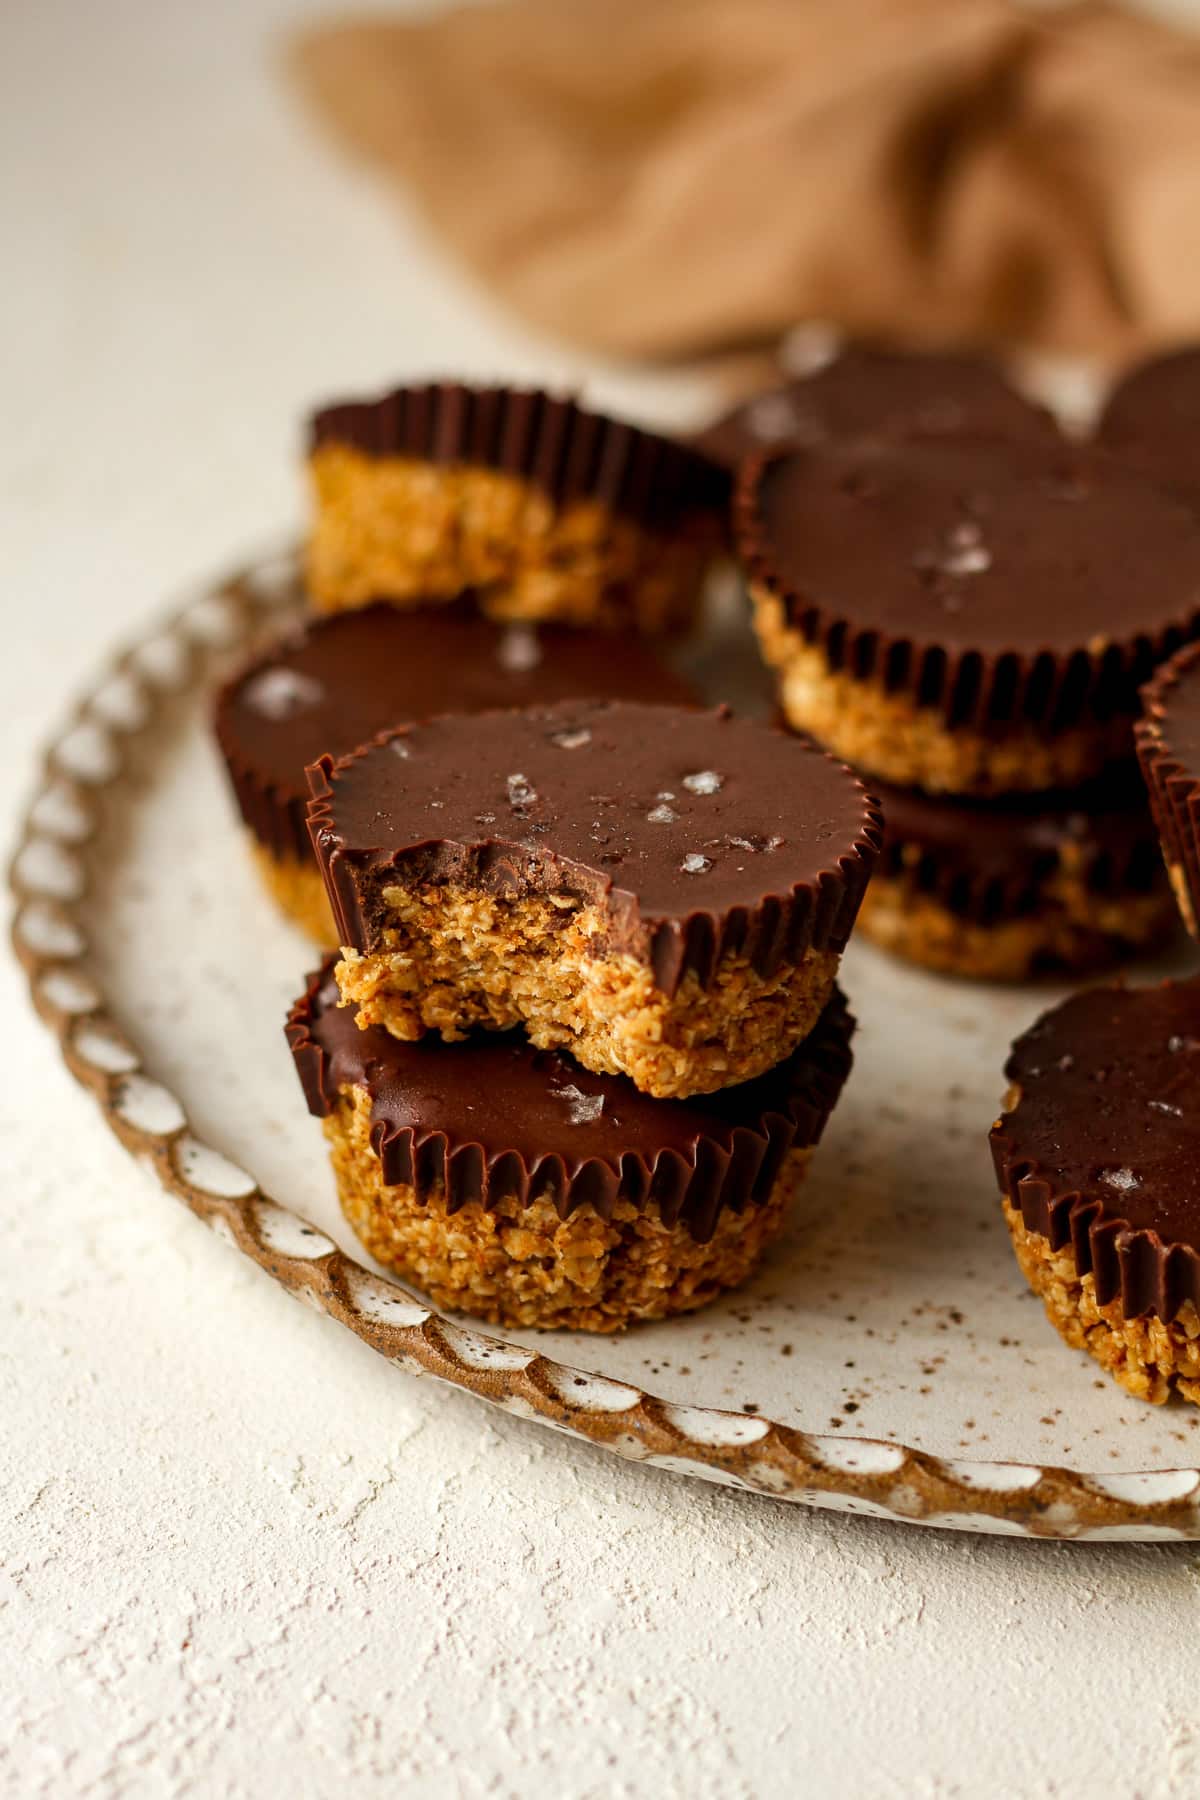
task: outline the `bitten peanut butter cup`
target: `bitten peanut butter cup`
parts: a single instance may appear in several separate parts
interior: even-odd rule
[[[1067,1342],[1095,1357],[1128,1392],[1157,1403],[1174,1389],[1200,1402],[1200,983],[1194,980],[1141,989],[1101,988],[1080,994],[1043,1016],[1015,1045],[1005,1071],[1011,1086],[1004,1113],[992,1129],[991,1144],[1007,1220],[1022,1273],[1044,1301],[1049,1318]]]
[[[622,1073],[656,1097],[681,1097],[749,1080],[789,1054],[812,1027],[825,1004],[877,853],[879,810],[850,772],[804,742],[730,713],[587,700],[461,719],[444,718],[392,732],[337,763],[327,758],[311,770],[310,829],[344,947],[337,979],[364,1024],[381,1024],[406,1040],[433,1028],[452,1038],[478,1024],[502,1030],[521,1023],[537,1046],[564,1048],[597,1073]]]
[[[875,439],[753,460],[742,469],[737,510],[740,551],[749,575],[761,648],[780,672],[781,700],[789,720],[872,777],[934,791],[985,794],[1072,786],[1130,755],[1138,686],[1165,657],[1200,630],[1200,516],[1180,500],[1102,453],[1033,440],[916,437]]]
[[[1143,716],[1136,726],[1137,750],[1159,832],[1164,860],[1179,907],[1191,935],[1200,939],[1200,645],[1192,645],[1173,657],[1143,689]]]
[[[1128,762],[1072,792],[1005,796],[987,802],[872,784],[885,818],[883,851],[859,916],[862,933],[891,952],[926,967],[971,978],[1020,981],[1044,974],[1089,972],[1167,940],[1175,926],[1174,908],[1143,783],[1135,762]]]
[[[1097,427],[1097,439],[1100,444],[1147,475],[1180,492],[1194,504],[1200,502],[1200,346],[1193,346],[1145,361],[1135,367],[1114,387]]]
[[[588,695],[689,705],[696,697],[642,639],[564,627],[496,624],[465,607],[437,608],[407,613],[379,604],[360,611],[320,618],[252,657],[222,688],[216,699],[213,725],[263,878],[289,915],[323,945],[334,946],[332,920],[308,833],[306,767],[324,754],[342,756],[395,723],[442,712],[466,713]]]
[[[1020,396],[990,359],[967,353],[930,352],[861,343],[848,345],[825,364],[743,401],[690,440],[696,449],[733,469],[748,457],[777,446],[809,448],[866,434],[917,433],[961,433],[1053,437],[1057,429],[1048,412]]]
[[[508,619],[560,619],[580,625],[631,625],[653,633],[689,624],[728,502],[728,475],[701,455],[676,442],[538,391],[469,387],[450,382],[397,390],[378,399],[329,406],[312,419],[309,458],[316,507],[309,551],[309,580],[316,605],[330,612],[380,599],[404,606],[471,593],[483,611]]]
[[[694,1308],[745,1278],[780,1225],[850,1070],[853,1022],[836,988],[806,1044],[758,1080],[694,1101],[654,1101],[620,1077],[588,1073],[559,1051],[534,1049],[520,1034],[476,1033],[454,1045],[432,1036],[407,1044],[378,1028],[359,1029],[352,1009],[343,1007],[328,963],[291,1011],[287,1032],[311,1112],[324,1120],[344,1211],[370,1253],[443,1304],[502,1323],[604,1331]]]

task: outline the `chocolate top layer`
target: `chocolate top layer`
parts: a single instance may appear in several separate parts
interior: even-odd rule
[[[723,510],[729,498],[728,474],[696,449],[537,390],[473,387],[450,381],[398,389],[372,400],[336,403],[315,412],[310,423],[310,452],[329,444],[347,445],[368,456],[413,458],[437,464],[487,467],[528,481],[557,501],[590,498],[646,523],[665,522],[691,513]]]
[[[1190,347],[1140,363],[1113,389],[1097,428],[1097,441],[1160,482],[1193,496],[1200,495],[1200,347]]]
[[[1173,1316],[1184,1299],[1200,1296],[1200,980],[1141,989],[1099,988],[1077,995],[1042,1017],[1014,1046],[1005,1073],[1020,1090],[1019,1103],[992,1128],[992,1147],[1000,1183],[1031,1228],[1048,1237],[1054,1249],[1071,1241],[1082,1271],[1093,1271],[1101,1305],[1120,1295],[1127,1313]]]
[[[476,716],[467,732],[461,721],[447,717],[394,732],[335,764],[326,759],[311,771],[310,827],[343,943],[368,952],[379,943],[387,915],[374,894],[398,870],[410,881],[463,883],[511,898],[532,894],[568,894],[604,907],[609,951],[633,955],[653,968],[659,986],[672,993],[688,967],[706,982],[722,953],[739,950],[764,974],[809,948],[843,948],[877,852],[879,813],[851,772],[799,739],[729,713],[586,700]]]
[[[919,703],[942,708],[953,721],[1026,719],[1061,727],[1087,708],[1103,716],[1135,707],[1135,688],[1157,661],[1200,628],[1200,517],[1187,505],[1102,453],[1030,440],[925,437],[904,440],[868,439],[746,464],[739,491],[739,541],[753,580],[781,595],[791,623],[826,653],[833,667],[914,691]]]
[[[862,343],[850,345],[822,367],[745,400],[692,439],[698,450],[730,467],[770,446],[785,445],[808,448],[845,438],[915,431],[931,434],[975,433],[1046,437],[1057,432],[1050,414],[1020,396],[993,361],[971,353],[927,352]]]
[[[324,754],[340,757],[395,723],[444,712],[468,713],[592,694],[687,705],[696,698],[640,638],[564,627],[495,624],[466,607],[436,607],[410,612],[378,605],[323,617],[253,658],[221,689],[216,701],[215,726],[247,824],[274,850],[309,859],[306,767]]]
[[[1158,837],[1138,767],[1132,760],[1073,791],[1004,795],[984,803],[952,796],[934,796],[876,781],[872,784],[884,814],[884,848],[879,872],[908,877],[956,913],[986,922],[1035,910],[1046,901],[1046,884],[1065,873],[1094,893],[1119,895],[1150,892],[1163,877]]]
[[[609,1217],[617,1200],[658,1204],[668,1226],[683,1218],[699,1239],[710,1237],[720,1210],[767,1198],[786,1150],[815,1145],[850,1070],[853,1021],[838,990],[808,1039],[790,1058],[754,1081],[686,1101],[651,1100],[623,1077],[591,1074],[557,1051],[535,1051],[520,1033],[480,1033],[453,1045],[434,1037],[403,1044],[381,1028],[358,1029],[353,1008],[340,1008],[330,958],[293,1009],[286,1028],[311,1113],[328,1114],[344,1088],[364,1088],[371,1098],[371,1138],[386,1183],[414,1185],[421,1200],[443,1191],[451,1213],[473,1200],[491,1208],[507,1197],[548,1197],[564,1218],[586,1201]]]

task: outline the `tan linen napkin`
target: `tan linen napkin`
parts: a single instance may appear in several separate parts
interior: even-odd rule
[[[993,0],[508,0],[427,17],[335,21],[307,32],[291,48],[291,69],[319,114],[341,140],[399,181],[461,259],[501,299],[545,331],[611,353],[680,358],[772,341],[803,317],[829,318],[851,330],[919,340],[975,339],[1117,357],[1144,343],[1200,330],[1200,39],[1096,5],[1046,15]]]

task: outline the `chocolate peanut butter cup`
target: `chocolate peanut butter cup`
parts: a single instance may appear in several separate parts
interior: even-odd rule
[[[483,611],[505,619],[559,619],[578,625],[631,625],[654,633],[690,624],[704,573],[718,542],[729,493],[727,474],[686,446],[539,391],[472,387],[449,382],[397,390],[376,400],[333,405],[314,414],[308,455],[316,506],[307,569],[316,606],[330,612],[380,599],[403,606],[472,594]]]
[[[1200,346],[1193,346],[1153,358],[1136,366],[1113,388],[1097,427],[1097,441],[1107,449],[1196,504],[1200,502]]]
[[[744,1279],[779,1228],[850,1069],[853,1022],[836,988],[804,1046],[758,1080],[689,1102],[650,1100],[623,1077],[586,1072],[559,1051],[534,1049],[520,1034],[478,1033],[451,1045],[434,1036],[406,1044],[379,1028],[359,1029],[352,1009],[342,1007],[328,962],[293,1009],[286,1028],[310,1111],[324,1120],[344,1212],[371,1254],[443,1304],[500,1323],[603,1331],[697,1307]]]
[[[1200,516],[1180,500],[1098,451],[1026,440],[917,436],[876,438],[752,460],[741,471],[737,510],[739,547],[751,584],[760,645],[780,674],[781,700],[789,720],[871,777],[934,791],[985,794],[1072,786],[1131,754],[1138,686],[1166,656],[1200,631]]]
[[[1130,761],[1072,792],[1005,796],[989,801],[930,795],[873,782],[885,821],[883,850],[859,917],[862,934],[895,954],[926,967],[975,979],[1024,980],[1041,974],[1091,971],[1168,939],[1175,924],[1173,904],[1144,787],[1136,763]]]
[[[308,834],[306,767],[322,755],[342,756],[394,723],[443,712],[465,713],[591,695],[687,705],[696,697],[642,639],[559,626],[499,625],[462,606],[401,613],[384,604],[320,619],[257,654],[222,687],[215,703],[214,728],[261,873],[285,911],[323,945],[334,946],[332,919]]]
[[[851,343],[821,366],[744,400],[691,439],[694,448],[733,469],[746,458],[776,446],[809,448],[869,433],[979,433],[1053,438],[1057,429],[1050,413],[1020,396],[994,362],[981,355],[903,349],[868,343]]]
[[[850,772],[804,742],[729,713],[586,700],[402,727],[336,763],[325,757],[311,771],[310,829],[344,949],[337,979],[365,1025],[381,1024],[405,1040],[435,1028],[451,1039],[478,1024],[502,1030],[521,1023],[538,1047],[564,1048],[597,1073],[624,1073],[642,1090],[660,1097],[681,1097],[749,1080],[788,1055],[811,1029],[832,992],[834,976],[879,848],[879,810]]]
[[[1143,691],[1143,716],[1136,726],[1137,750],[1159,831],[1165,863],[1180,910],[1191,935],[1200,939],[1200,646],[1192,645],[1180,652],[1161,669]]]
[[[1007,1221],[1022,1271],[1066,1341],[1096,1358],[1128,1392],[1158,1403],[1174,1389],[1200,1403],[1200,981],[1138,989],[1100,988],[1075,996],[1042,1017],[1015,1045],[1005,1070],[1012,1087],[990,1139]]]

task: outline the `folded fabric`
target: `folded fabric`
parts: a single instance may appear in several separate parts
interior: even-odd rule
[[[1200,328],[1200,37],[1094,4],[1038,12],[991,0],[505,0],[419,19],[392,17],[314,27],[291,46],[291,68],[320,115],[345,143],[399,181],[458,256],[503,301],[547,332],[611,353],[678,358],[773,341],[801,318],[826,317],[853,331],[919,340],[987,340],[1112,357]]]

